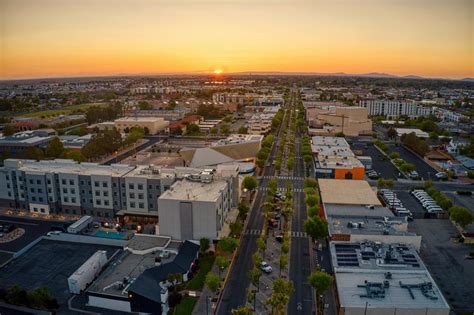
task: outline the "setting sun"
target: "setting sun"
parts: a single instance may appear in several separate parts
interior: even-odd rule
[[[218,75],[223,73],[223,70],[219,69],[215,69],[217,70],[214,70],[214,74],[217,74]]]

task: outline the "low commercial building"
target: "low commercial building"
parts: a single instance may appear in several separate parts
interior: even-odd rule
[[[179,131],[180,129],[182,134],[186,133],[188,124],[194,124],[198,125],[205,119],[201,116],[197,115],[191,115],[183,118],[170,124],[169,127],[170,133],[173,134],[179,133],[178,129]]]
[[[22,158],[27,156],[30,150],[35,148],[40,149],[45,149],[50,141],[51,141],[57,137],[56,131],[52,129],[37,129],[39,130],[25,131],[19,132],[14,134],[10,136],[0,136],[0,156],[2,159],[11,158]]]
[[[316,177],[321,178],[349,179],[362,180],[365,174],[365,168],[361,161],[355,156],[346,140],[341,137],[328,137],[316,136],[312,138],[312,152],[314,157]]]
[[[162,131],[167,130],[169,122],[165,120],[161,117],[141,117],[135,116],[137,117],[126,117],[120,118],[114,121],[115,127],[121,132],[126,132],[134,127],[139,127],[148,130],[149,134],[156,134]]]
[[[337,106],[332,106],[322,105],[324,106],[310,107],[306,108],[306,117],[311,135],[329,136],[333,136],[341,132],[347,136],[353,136],[368,135],[372,133],[372,120],[368,118],[368,113],[367,108],[361,107]]]
[[[168,281],[168,275],[182,274],[182,282],[187,282],[191,273],[194,269],[199,250],[199,245],[190,241],[180,242],[175,242],[163,237],[146,235],[137,235],[130,242],[125,250],[111,260],[108,266],[87,290],[86,294],[89,306],[118,311],[155,314],[168,314],[168,288],[173,284]],[[160,256],[156,253],[167,253]]]
[[[384,243],[368,241],[356,243],[334,242],[330,243],[330,249],[334,270],[337,292],[337,299],[340,315],[359,315],[363,314],[374,315],[397,314],[424,315],[428,314],[437,315],[449,315],[450,307],[413,246],[409,244],[399,243]]]
[[[374,217],[350,215],[332,215],[327,218],[330,241],[338,241],[355,242],[370,241],[386,243],[404,243],[411,244],[419,252],[421,243],[421,236],[417,235],[407,230],[408,223],[406,217]]]
[[[428,138],[429,136],[429,134],[428,133],[421,130],[422,129],[414,128],[395,128],[398,137],[401,137],[406,134],[414,133],[417,137],[422,138]]]
[[[59,136],[59,138],[63,144],[64,148],[67,149],[79,151],[87,144],[89,143],[93,136],[92,134],[87,134],[83,136],[67,135]]]
[[[213,240],[218,239],[219,234],[225,223],[228,212],[232,209],[234,195],[233,190],[228,181],[215,177],[208,172],[204,172],[200,175],[195,177],[189,177],[180,181],[175,182],[170,189],[165,192],[158,198],[159,218],[159,234],[171,237],[178,240],[198,240],[202,238],[207,238]]]
[[[261,147],[261,143],[263,139],[263,135],[247,135],[233,134],[226,138],[213,143],[210,147],[200,148],[184,148],[180,150],[180,154],[183,158],[186,166],[195,167],[214,167],[219,164],[223,163],[244,162],[255,162],[256,156]]]

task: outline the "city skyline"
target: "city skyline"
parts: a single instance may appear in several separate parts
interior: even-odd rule
[[[271,0],[254,2],[246,0],[232,1],[204,1],[192,0],[170,1],[105,1],[1,0],[0,5],[3,22],[0,26],[0,38],[2,38],[0,79],[10,79],[75,76],[132,75],[171,73],[213,73],[218,69],[224,73],[247,72],[349,73],[360,74],[376,72],[393,74],[398,76],[415,75],[431,78],[461,79],[474,76],[473,39],[473,3],[468,0],[443,1],[367,0],[357,3],[349,1],[299,1]]]

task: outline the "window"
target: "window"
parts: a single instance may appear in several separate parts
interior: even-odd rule
[[[42,193],[42,189],[40,188],[38,188],[37,192],[40,193]]]
[[[164,187],[164,191],[166,191],[171,187],[169,185],[165,185]]]
[[[63,193],[67,194],[67,188],[63,188]]]
[[[48,193],[52,193],[52,192],[51,188],[48,188]]]
[[[138,194],[138,199],[144,199],[144,195],[141,193]]]
[[[153,204],[150,203],[149,206],[149,208],[153,208]]]
[[[72,203],[76,203],[76,198],[72,197],[71,200]]]
[[[9,183],[7,183],[7,188],[11,188]]]
[[[6,180],[9,180],[9,175],[6,175]]]
[[[94,182],[94,186],[96,187],[100,187],[100,186],[99,182],[95,181],[97,182]]]
[[[75,194],[75,189],[70,189],[70,193],[73,194]]]
[[[69,182],[70,185],[74,185],[75,184],[74,180],[70,179]]]
[[[118,186],[117,185],[114,181],[113,186],[114,188]]]
[[[43,213],[45,213],[45,212],[44,208],[42,208],[39,210]]]
[[[52,202],[52,197],[50,197],[48,198],[49,202]]]
[[[125,184],[123,182],[121,185],[122,188],[125,188]]]
[[[153,189],[152,185],[148,185],[148,189]]]
[[[135,208],[135,202],[131,202],[130,205],[131,208]]]
[[[144,208],[144,203],[139,203],[139,208],[142,209]]]
[[[76,210],[72,210],[73,214],[76,214]]]
[[[47,181],[48,186],[49,185],[51,184],[51,180],[49,178]]]
[[[143,190],[143,185],[142,184],[138,184],[138,190]]]
[[[108,183],[107,182],[103,182],[102,185],[105,189],[106,188],[108,187]]]
[[[134,193],[130,193],[129,196],[129,198],[134,199],[135,198],[135,194]]]
[[[84,185],[84,181],[82,179],[80,182],[80,185]]]
[[[85,194],[85,190],[82,190],[81,193],[84,194]]]
[[[109,206],[109,201],[108,200],[104,200],[104,204],[105,206]]]
[[[96,200],[96,204],[99,205],[101,205],[101,200]]]
[[[35,189],[34,188],[30,188],[30,192],[34,193],[35,191]]]
[[[41,180],[37,180],[36,182],[39,186],[41,184]]]
[[[62,184],[65,185],[66,185],[66,180],[64,179],[62,179]]]
[[[33,180],[31,178],[29,181],[30,184],[33,184]]]
[[[64,197],[63,200],[63,202],[69,202],[69,201],[68,197]]]
[[[107,212],[104,213],[105,217],[109,217],[109,213]]]
[[[100,196],[100,191],[95,190],[97,191],[95,191],[95,196]]]
[[[33,209],[36,213],[38,210],[35,206]]]
[[[134,184],[129,184],[129,189],[134,189]]]
[[[112,194],[116,197],[118,195],[117,192],[115,192]]]
[[[108,191],[103,191],[103,196],[107,197],[108,195]]]
[[[43,197],[39,197],[38,200],[39,198],[39,202],[43,202]]]

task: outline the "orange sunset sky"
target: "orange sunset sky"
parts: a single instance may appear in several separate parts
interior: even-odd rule
[[[256,71],[328,72],[366,73],[371,72],[383,72],[401,75],[413,74],[422,76],[455,78],[474,77],[474,0],[228,0],[0,0],[0,79],[40,77],[129,74],[174,73],[208,73],[220,68],[225,72]]]

